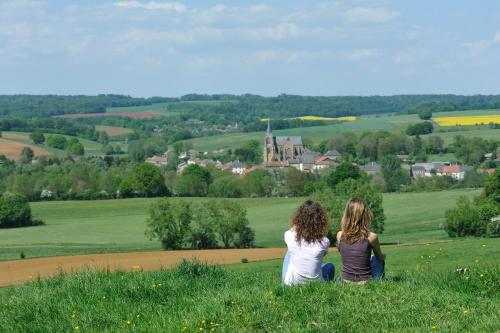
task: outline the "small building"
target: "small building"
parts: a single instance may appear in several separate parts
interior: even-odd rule
[[[468,171],[472,170],[472,167],[465,165],[453,165],[451,166],[447,166],[443,167],[441,171],[442,175],[446,175],[451,177],[456,180],[460,180],[464,179],[465,173]]]
[[[370,175],[373,175],[381,172],[381,166],[376,162],[369,162],[369,163],[365,165],[361,165],[359,168],[363,171]]]
[[[424,166],[412,165],[410,169],[410,175],[413,179],[414,178],[426,177],[426,169]]]
[[[167,165],[167,158],[164,156],[156,156],[156,155],[146,159],[146,163],[152,164],[157,166],[159,167]]]
[[[335,165],[335,162],[329,159],[328,157],[324,156],[319,156],[318,159],[317,157],[313,166],[313,171],[318,171],[320,170],[329,168]]]
[[[341,159],[341,153],[336,150],[330,150],[323,154],[324,157],[328,158],[328,159],[333,161],[337,161]]]
[[[301,171],[310,172],[314,171],[316,159],[321,156],[321,154],[317,152],[305,152],[305,153],[298,157],[289,161],[289,165],[296,168]]]
[[[224,165],[224,169],[226,170],[230,170],[233,174],[243,175],[245,172],[245,168],[242,162],[238,161],[233,161]]]

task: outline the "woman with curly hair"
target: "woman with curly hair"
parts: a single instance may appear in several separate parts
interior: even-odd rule
[[[289,230],[285,232],[284,238],[288,248],[283,265],[282,283],[286,285],[294,285],[314,281],[327,281],[333,279],[335,268],[332,263],[322,264],[323,257],[327,254],[330,242],[326,236],[328,229],[328,225],[329,219],[327,213],[318,203],[308,200],[299,207],[292,220],[291,226]]]
[[[363,284],[372,279],[379,279],[384,276],[385,262],[385,256],[381,251],[380,244],[378,240],[377,235],[369,230],[373,217],[371,210],[363,200],[357,198],[353,198],[347,203],[341,223],[341,230],[337,234],[337,247],[341,255],[342,263],[341,280],[359,284]]]

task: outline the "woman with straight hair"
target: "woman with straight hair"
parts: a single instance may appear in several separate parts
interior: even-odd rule
[[[292,220],[290,229],[284,233],[284,239],[288,249],[283,265],[282,282],[285,285],[293,285],[315,281],[327,281],[332,280],[334,276],[335,268],[332,263],[322,264],[323,257],[327,254],[330,242],[326,235],[328,230],[329,218],[325,210],[318,203],[308,200],[299,207]]]
[[[380,279],[384,276],[385,266],[385,256],[381,250],[377,235],[369,230],[373,217],[371,210],[363,200],[357,198],[353,198],[347,203],[341,223],[341,230],[337,234],[337,246],[341,256],[342,264],[341,279],[347,282],[363,284],[372,279]]]

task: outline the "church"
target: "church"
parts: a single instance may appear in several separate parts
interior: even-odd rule
[[[270,121],[268,121],[267,131],[266,132],[264,146],[264,154],[263,159],[264,163],[277,162],[283,162],[293,160],[298,158],[302,156],[305,151],[303,142],[301,136],[273,136],[271,129]]]

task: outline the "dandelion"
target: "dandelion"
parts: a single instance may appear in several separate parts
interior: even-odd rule
[[[486,248],[486,244],[482,244],[483,249],[485,246]]]
[[[484,276],[484,274],[481,273],[480,276],[482,279]]]
[[[73,313],[71,316],[72,319],[76,318],[76,314]]]
[[[432,326],[431,328],[432,330],[436,330],[438,328],[436,326]]]
[[[464,315],[468,315],[469,313],[469,312],[466,308],[463,312]]]
[[[75,330],[77,331],[81,328],[79,326],[75,326],[74,329]]]
[[[126,321],[127,325],[131,325],[132,323],[132,321],[130,320],[128,320]]]

